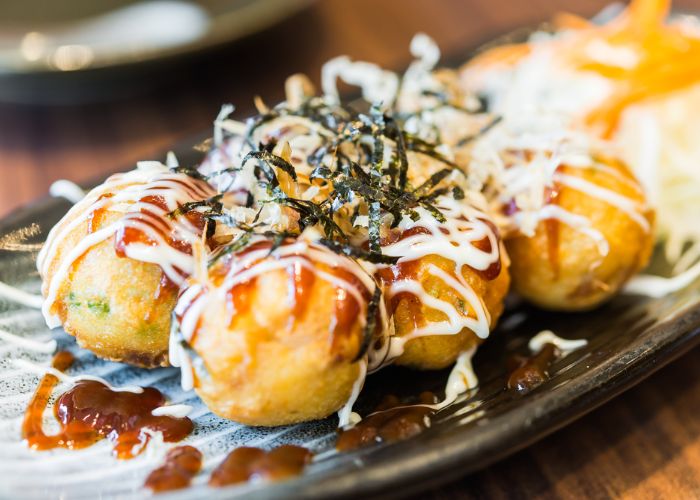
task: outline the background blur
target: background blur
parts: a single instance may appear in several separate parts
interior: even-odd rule
[[[0,2],[0,58],[5,67],[0,72],[0,217],[16,207],[46,193],[51,182],[62,177],[82,183],[117,170],[131,169],[135,161],[159,157],[163,150],[209,127],[222,102],[235,103],[238,117],[250,113],[255,94],[272,104],[282,98],[284,78],[293,72],[304,72],[317,82],[320,66],[329,58],[344,54],[401,70],[409,61],[408,44],[414,33],[422,30],[437,40],[447,61],[459,61],[469,50],[495,36],[518,27],[547,20],[560,9],[591,16],[607,4],[606,0],[324,0],[299,2],[288,0],[201,0],[197,2],[160,1],[156,2],[69,0],[59,2],[28,0]],[[240,36],[272,22],[272,26],[227,44],[226,36]],[[90,43],[113,58],[102,60],[88,51]],[[139,54],[138,45],[155,45],[156,50]],[[147,60],[139,64],[123,64],[131,58]],[[84,70],[103,63],[107,68]],[[183,54],[177,49],[184,45],[190,52]],[[70,7],[75,8],[75,19],[70,19]]]

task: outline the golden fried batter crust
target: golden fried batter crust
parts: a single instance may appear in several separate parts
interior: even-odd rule
[[[608,242],[610,250],[606,256],[601,255],[594,240],[585,234],[555,220],[540,222],[533,237],[518,236],[506,241],[506,247],[512,261],[511,271],[514,289],[527,300],[543,308],[566,311],[578,311],[594,308],[611,297],[636,273],[647,265],[653,246],[653,227],[654,213],[650,208],[643,216],[649,221],[651,229],[647,232],[627,214],[614,205],[566,186],[558,186],[557,204],[569,212],[588,218],[592,227],[601,232]],[[645,201],[644,194],[628,184],[637,182],[624,166],[607,158],[605,162],[625,176],[629,182],[624,181],[603,171],[591,169],[567,169],[566,174],[575,175],[641,203]]]
[[[76,337],[79,345],[108,360],[124,362],[143,367],[168,366],[167,355],[171,313],[177,298],[176,288],[161,285],[163,274],[159,266],[117,256],[112,237],[91,248],[75,262],[67,278],[61,285],[53,309],[58,315],[66,332]],[[44,281],[45,288],[57,269],[63,257],[88,234],[88,220],[75,228],[60,245],[49,267],[49,271]],[[98,227],[105,227],[123,215],[115,212],[106,212]],[[71,220],[65,220],[61,224],[67,224]]]
[[[289,278],[286,270],[273,270],[258,276],[254,285],[246,291],[248,304],[245,310],[237,312],[231,324],[230,301],[221,293],[211,293],[191,345],[206,367],[206,373],[197,373],[195,389],[208,407],[216,414],[248,425],[277,426],[323,418],[340,409],[349,398],[360,373],[360,364],[354,360],[362,342],[363,329],[359,316],[338,346],[331,333],[337,292],[336,286],[322,279],[315,279],[307,292],[308,307],[295,319],[289,304]],[[322,264],[314,263],[327,270]]]

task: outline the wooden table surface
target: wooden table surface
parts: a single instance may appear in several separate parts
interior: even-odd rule
[[[321,64],[330,57],[345,54],[400,69],[409,61],[408,44],[413,34],[422,30],[436,39],[447,57],[465,54],[467,49],[518,26],[544,21],[557,11],[566,10],[589,16],[604,6],[608,0],[321,0],[308,9],[272,29],[227,47],[181,62],[133,74],[101,101],[52,106],[0,104],[0,216],[46,192],[51,182],[62,177],[82,182],[109,172],[131,168],[136,160],[159,158],[158,153],[189,136],[207,129],[222,102],[236,103],[239,117],[250,111],[253,96],[260,95],[269,103],[280,100],[285,75],[305,71],[317,81]],[[481,472],[423,495],[433,498],[570,498],[578,497],[675,498],[700,497],[700,363],[695,362],[696,350],[653,375],[650,379],[587,416],[529,448]],[[700,0],[677,2],[677,7],[700,10]]]

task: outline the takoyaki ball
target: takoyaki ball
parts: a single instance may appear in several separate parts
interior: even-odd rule
[[[558,170],[606,190],[613,195],[596,196],[558,181],[554,186],[555,198],[550,203],[575,216],[580,216],[585,223],[583,230],[556,218],[539,221],[533,237],[517,236],[506,240],[506,247],[511,260],[511,273],[515,291],[529,301],[541,307],[554,310],[575,311],[591,309],[613,296],[632,276],[646,266],[652,252],[654,212],[648,208],[645,196],[638,183],[622,164],[611,160],[604,160],[614,172],[593,168],[576,168],[564,167]]]
[[[429,255],[411,263],[409,267],[410,277],[419,283],[427,295],[445,302],[447,307],[451,308],[462,317],[477,319],[477,315],[485,313],[485,327],[489,329],[494,327],[503,310],[503,300],[509,289],[510,279],[506,257],[501,255],[496,276],[495,266],[491,276],[464,265],[461,273],[464,280],[478,298],[478,303],[473,305],[464,295],[430,271],[432,266],[436,266],[454,277],[456,264],[448,259],[435,255]],[[464,327],[457,333],[447,333],[435,335],[419,336],[406,342],[403,354],[397,358],[396,364],[424,370],[442,369],[451,365],[461,353],[481,343],[484,339],[479,337],[469,327]],[[400,337],[408,336],[417,329],[449,321],[448,314],[428,305],[416,295],[409,293],[402,293],[392,298],[392,308],[396,335]]]
[[[50,327],[63,326],[66,332],[76,337],[78,344],[103,358],[144,367],[168,366],[168,342],[172,311],[176,303],[178,287],[162,269],[167,268],[174,280],[186,271],[176,266],[186,264],[191,257],[190,246],[180,239],[185,231],[192,231],[188,238],[200,238],[203,226],[189,223],[174,230],[175,218],[166,215],[181,202],[208,197],[211,190],[204,183],[180,174],[173,174],[165,170],[151,175],[136,171],[111,178],[75,206],[52,231],[37,262],[43,279],[42,292],[46,298],[44,312]],[[166,191],[170,188],[177,190],[176,194]],[[144,210],[129,211],[137,206]],[[128,257],[137,253],[141,256]]]
[[[115,253],[114,240],[110,238],[92,247],[73,265],[68,278],[63,281],[53,308],[60,318],[66,332],[74,336],[80,346],[90,350],[101,358],[128,363],[144,367],[167,366],[167,358],[170,317],[177,298],[177,288],[169,282],[158,265],[120,257]],[[86,235],[86,227],[80,224],[65,240],[64,253],[76,247]],[[122,214],[105,214],[102,225],[107,225],[118,220]],[[51,274],[60,262],[60,254],[52,267]]]
[[[358,264],[327,249],[300,241],[284,245],[270,255],[270,242],[256,243],[240,253],[223,257],[209,269],[208,283],[191,283],[201,288],[192,302],[177,307],[183,311],[181,322],[184,335],[204,368],[195,372],[195,390],[209,408],[218,415],[247,425],[276,426],[323,418],[338,410],[347,402],[361,373],[361,366],[357,359],[364,344],[363,337],[367,304],[371,296]],[[184,290],[181,301],[188,301],[189,292]],[[187,325],[197,325],[192,332]]]
[[[436,202],[443,216],[440,220],[420,209],[416,210],[418,218],[412,222],[405,221],[385,236],[381,249],[385,254],[398,257],[398,262],[378,270],[388,302],[388,310],[394,324],[396,339],[391,342],[403,348],[403,353],[395,360],[396,364],[422,369],[441,369],[453,363],[461,353],[473,347],[487,336],[503,311],[503,301],[510,284],[508,261],[498,231],[485,212],[471,203],[479,203],[474,194],[470,199],[439,198]],[[392,356],[400,353],[401,349],[393,348]]]

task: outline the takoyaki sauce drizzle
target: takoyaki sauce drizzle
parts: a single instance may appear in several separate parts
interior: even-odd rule
[[[88,234],[94,233],[102,224],[107,208],[108,207],[104,206],[103,207],[92,210],[89,214],[87,218],[87,230]],[[106,193],[101,195],[98,199],[98,201],[106,198],[110,198],[114,195],[111,193]]]
[[[89,446],[106,437],[114,446],[113,453],[119,458],[132,458],[144,449],[149,439],[145,429],[162,432],[164,440],[170,442],[179,441],[191,433],[194,425],[189,418],[176,418],[169,416],[152,416],[151,411],[165,404],[165,398],[157,389],[148,387],[140,393],[114,391],[100,382],[91,380],[81,380],[59,397],[54,407],[54,414],[60,425],[59,433],[51,435],[44,434],[42,425],[43,415],[52,392],[59,381],[55,375],[46,374],[42,379],[26,411],[21,433],[33,450],[44,450],[58,448],[79,449]],[[66,370],[74,360],[69,352],[59,352],[54,356],[53,367],[62,371]]]
[[[559,352],[555,345],[550,343],[545,345],[538,353],[530,357],[520,356],[514,356],[509,361],[513,366],[507,382],[507,389],[514,390],[520,394],[526,394],[534,389],[549,379],[549,374],[548,370],[552,363],[557,359]]]
[[[137,201],[145,207],[138,212],[127,213],[126,218],[138,219],[144,224],[151,227],[165,238],[169,246],[184,253],[192,254],[191,244],[177,237],[174,228],[174,224],[166,217],[161,216],[158,212],[148,208],[148,204],[163,211],[169,211],[168,204],[162,196],[156,195],[147,195]],[[153,246],[157,243],[152,241],[149,236],[139,229],[131,227],[125,225],[119,229],[115,235],[115,248],[119,256],[126,257],[126,247],[133,243],[140,243]],[[202,214],[196,211],[190,211],[177,215],[188,220],[190,224],[200,232],[204,231],[206,224],[206,220]]]
[[[189,486],[193,477],[198,473],[202,465],[202,453],[194,447],[187,445],[176,447],[170,450],[166,456],[164,464],[151,472],[145,482],[144,486],[155,492],[161,492],[185,488]]]
[[[27,439],[30,448],[39,450],[55,448],[62,445],[62,435],[50,436],[44,435],[42,423],[43,414],[48,404],[52,391],[59,382],[59,380],[54,374],[47,373],[41,380],[25,412],[22,428],[22,434],[23,438]],[[65,371],[74,363],[74,356],[69,351],[59,351],[54,356],[52,362],[52,367],[60,371]]]
[[[313,459],[313,453],[305,448],[293,445],[283,445],[268,451],[252,447],[242,447],[234,449],[213,472],[209,480],[209,486],[218,487],[255,480],[277,481],[287,479],[301,474],[306,466]]]
[[[276,257],[281,260],[293,258],[283,270],[287,276],[287,286],[289,303],[291,307],[289,328],[294,327],[295,322],[303,319],[309,310],[314,284],[318,278],[314,270],[299,263],[298,259],[308,260],[312,268],[316,266],[306,255],[297,253]],[[339,287],[334,298],[334,309],[331,336],[331,346],[333,350],[338,350],[343,342],[347,341],[350,337],[358,316],[362,312],[361,307],[354,296]],[[246,313],[252,306],[257,290],[256,284],[257,275],[247,280],[236,284],[227,291],[229,320],[229,327],[233,328],[238,318]],[[252,252],[274,247],[271,241],[261,241],[253,244],[235,254],[227,255],[220,271],[215,269],[217,282],[223,282],[225,274],[238,259]],[[351,272],[339,266],[335,267],[328,266],[324,272],[342,280],[355,288],[368,300],[372,297],[360,279]],[[269,254],[267,253],[259,260],[254,261],[238,272],[245,272],[263,264]],[[279,247],[292,244],[293,240],[282,242]]]
[[[153,300],[150,307],[146,312],[143,319],[147,322],[154,321],[160,306],[178,295],[178,286],[170,280],[166,274],[163,272],[158,285],[153,295]]]
[[[475,272],[481,276],[484,280],[491,281],[499,277],[502,269],[502,262],[500,256],[495,260],[484,270],[475,270]],[[472,243],[475,247],[485,252],[490,252],[493,250],[490,238],[486,237]],[[485,219],[479,219],[490,228],[493,233],[499,237],[499,232],[496,226],[492,221]]]
[[[433,406],[436,402],[435,395],[429,392],[424,392],[419,397],[419,404],[405,405],[394,395],[386,396],[373,413],[368,416],[351,428],[339,430],[335,448],[340,451],[348,451],[384,442],[394,442],[404,440],[421,433],[430,426],[430,417],[436,412]]]
[[[420,272],[420,260],[410,260],[401,262],[379,269],[376,274],[377,278],[382,282],[389,285],[393,282],[405,280],[421,281]],[[393,295],[389,302],[389,311],[393,316],[399,307],[407,308],[409,315],[413,320],[415,329],[425,325],[427,321],[424,314],[424,307],[420,298],[411,293],[402,292]],[[418,234],[431,235],[430,230],[420,226],[415,226],[404,231],[394,231],[382,241],[382,245],[389,245]],[[501,273],[501,261],[499,257],[484,270],[471,269],[484,279],[490,281],[496,279]],[[491,242],[488,237],[472,242],[472,245],[485,252],[492,252]],[[481,220],[486,224],[497,234],[495,226],[487,220]],[[440,228],[442,234],[449,234],[448,229]]]

